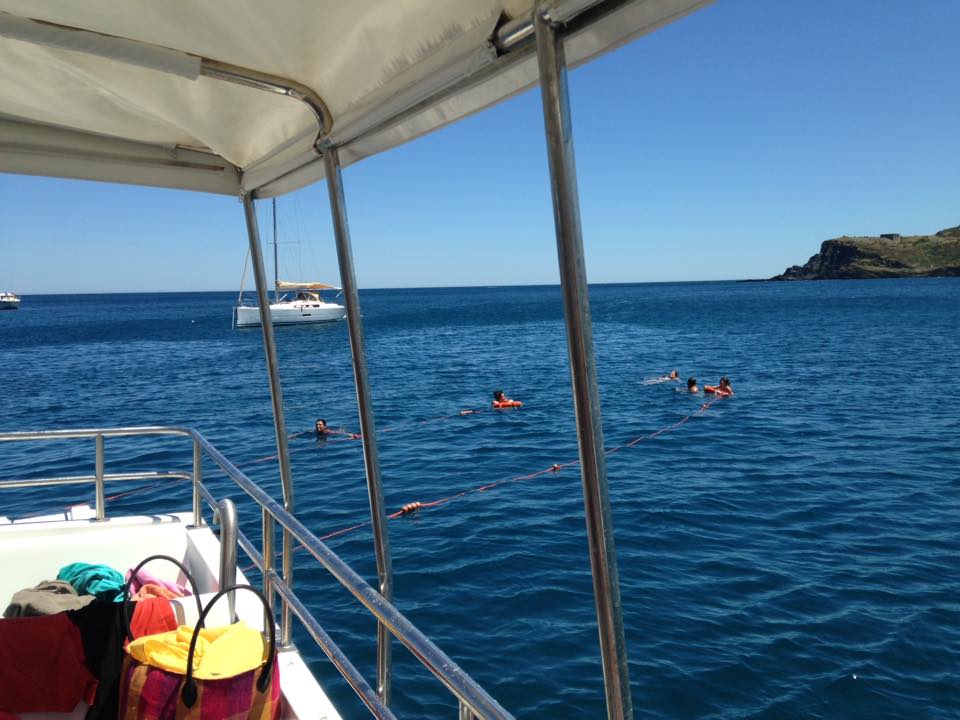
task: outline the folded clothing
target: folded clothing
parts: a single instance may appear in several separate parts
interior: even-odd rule
[[[12,618],[0,620],[0,710],[10,713],[43,712],[70,712],[82,701],[93,705],[98,683],[86,666],[82,641],[78,629],[65,613],[45,616]]]
[[[3,614],[6,618],[30,616],[51,615],[64,611],[77,609],[83,607],[95,598],[91,595],[79,596],[71,584],[63,580],[43,581],[33,588],[21,590],[15,593]]]
[[[201,679],[229,678],[259,667],[265,662],[265,644],[262,634],[241,621],[231,625],[200,629],[193,659],[194,678]],[[127,651],[132,658],[142,663],[182,675],[186,673],[188,653],[194,629],[188,626],[180,626],[174,631],[142,637],[129,643]]]
[[[59,571],[57,579],[66,581],[74,587],[78,594],[90,594],[101,600],[121,602],[125,583],[124,578],[118,571],[105,565],[82,563],[77,562],[66,566]]]
[[[148,584],[161,586],[173,594],[166,597],[184,597],[192,594],[189,588],[174,582],[163,580],[144,568],[140,568],[137,572],[136,576],[131,579],[132,569],[128,570],[124,578],[130,582],[131,593],[136,593],[143,587]]]
[[[134,638],[138,638],[148,635],[160,634],[177,629],[178,625],[170,600],[163,597],[152,597],[135,602],[133,615],[130,622],[130,631]]]

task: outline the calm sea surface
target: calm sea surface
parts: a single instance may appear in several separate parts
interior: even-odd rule
[[[737,394],[669,432],[609,456],[608,468],[636,717],[653,718],[960,718],[960,403],[960,279],[777,283],[713,283],[599,286],[592,288],[592,309],[606,443],[609,448],[665,427],[696,411],[703,399],[641,381],[675,368],[710,384],[727,373]],[[375,408],[379,437],[387,507],[436,499],[577,458],[559,289],[526,288],[364,291],[362,299]],[[578,467],[477,493],[390,523],[397,606],[518,717],[605,718],[602,682]],[[279,498],[277,471],[271,463],[246,464],[273,452],[270,402],[259,330],[231,330],[232,293],[26,297],[18,312],[0,313],[0,430],[175,423],[197,427],[249,475]],[[346,325],[277,331],[289,431],[307,430],[317,416],[350,430],[358,428]],[[319,535],[368,518],[361,445],[355,441],[321,443],[306,434],[291,441],[298,514]],[[320,620],[373,683],[375,624],[325,572],[299,556],[295,582]],[[0,446],[0,479],[93,471],[93,442]],[[395,644],[395,707],[401,717],[456,717],[450,695],[400,646]],[[107,471],[189,469],[191,452],[183,440],[107,440]],[[77,487],[0,493],[0,514],[17,516],[52,510],[92,495]],[[189,488],[170,482],[111,502],[110,513],[189,509]],[[298,627],[298,640],[347,718],[365,716],[362,706]],[[330,546],[373,583],[376,577],[368,528],[330,540]],[[487,405],[496,387],[525,402],[522,410],[417,422]],[[216,492],[237,499],[245,531],[259,539],[258,516],[208,463],[207,474]]]

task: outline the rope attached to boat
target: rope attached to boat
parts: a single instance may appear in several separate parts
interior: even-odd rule
[[[489,491],[502,485],[530,480],[550,474],[556,474],[563,470],[580,464],[580,460],[576,459],[563,463],[558,463],[532,473],[500,479],[474,488],[470,488],[449,496],[430,501],[417,501],[406,503],[397,511],[386,517],[391,520],[413,514],[425,509],[435,508],[472,495]],[[636,437],[620,445],[607,449],[604,453],[609,457],[627,448],[634,448],[642,442],[654,439],[679,428],[694,418],[702,415],[724,397],[718,396],[701,404],[696,411],[654,432]],[[326,541],[369,526],[372,522],[368,520],[320,536],[319,540]],[[240,569],[245,572],[255,568],[254,564]],[[301,549],[304,545],[298,545],[293,551]],[[281,557],[283,553],[277,553],[277,557]]]

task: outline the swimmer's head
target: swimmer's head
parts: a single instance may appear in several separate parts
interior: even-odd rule
[[[325,419],[317,419],[315,425],[315,430],[318,432],[322,432],[326,430],[327,425]]]
[[[504,392],[501,390],[496,390],[494,391],[493,392],[493,396],[494,400],[499,401],[503,401],[504,399]]]
[[[678,371],[674,369],[670,371],[669,376],[670,379],[679,379],[679,375]]]
[[[723,387],[728,387],[730,386],[730,382],[729,377],[725,376],[720,379],[720,385]]]
[[[690,377],[687,381],[687,385],[688,389],[692,389],[695,388],[697,383],[696,378],[692,377]]]

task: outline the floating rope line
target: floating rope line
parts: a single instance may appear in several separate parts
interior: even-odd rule
[[[380,429],[377,433],[382,434],[400,431],[411,426],[422,426],[440,421],[471,415],[479,414],[490,410],[492,408],[468,408],[455,413],[419,420],[409,420]],[[338,435],[343,437],[327,440],[321,447],[338,443],[363,439],[363,434],[342,430],[330,430],[323,436]],[[238,464],[238,468],[271,461],[278,459],[277,453]],[[288,439],[293,439],[307,435],[315,434],[315,430],[305,430],[288,435]],[[317,449],[317,447],[290,448],[288,454]]]
[[[421,510],[438,507],[470,495],[486,492],[505,484],[520,482],[537,478],[549,474],[555,474],[564,469],[581,464],[580,460],[576,459],[563,463],[555,464],[530,474],[500,479],[474,488],[469,488],[450,496],[431,501],[416,501],[405,504],[397,511],[386,516],[391,520],[413,514]],[[605,450],[605,455],[610,456],[624,449],[636,447],[641,442],[654,439],[666,433],[677,429],[696,417],[703,415],[710,407],[721,400],[724,396],[718,396],[701,404],[696,411],[671,424],[651,433],[637,437],[625,443]],[[369,520],[328,533],[317,539],[324,541],[347,534],[370,525]],[[256,567],[252,564],[240,569],[245,572]],[[294,552],[304,548],[302,544],[294,548]],[[278,552],[276,557],[281,557],[283,552]]]

